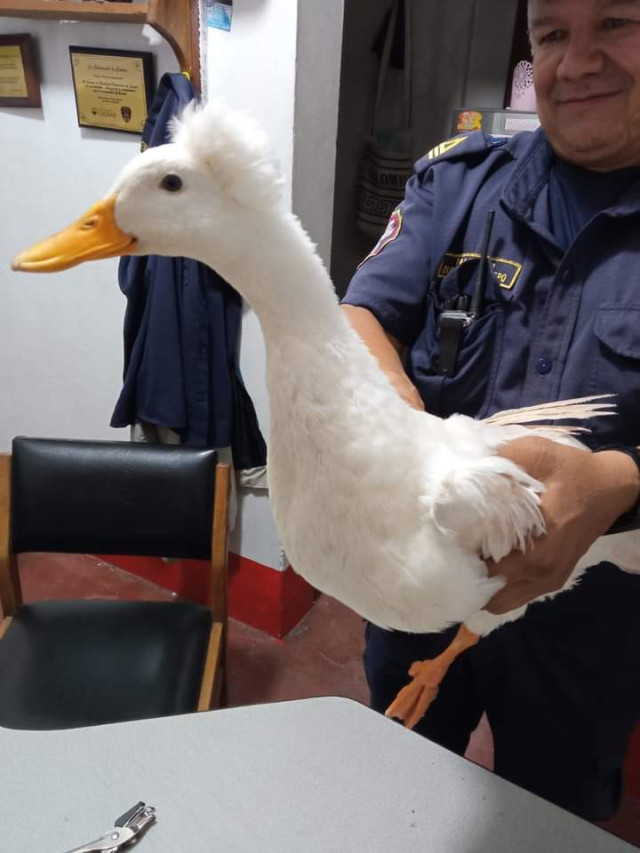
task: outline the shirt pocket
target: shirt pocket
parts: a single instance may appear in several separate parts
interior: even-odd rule
[[[438,370],[442,344],[439,323],[440,315],[460,296],[472,297],[477,261],[473,260],[460,265],[450,272],[444,280],[433,280],[427,302],[427,315],[423,333],[416,343],[411,357],[412,377],[424,398],[427,410],[444,417],[454,413],[463,413],[480,417],[489,407],[502,346],[506,303],[493,276],[489,276],[481,315],[460,331],[455,375],[444,377],[439,375]]]
[[[637,444],[640,440],[640,304],[618,304],[612,305],[601,305],[596,314],[593,329],[597,341],[591,367],[590,392],[596,394],[616,394],[617,417],[595,419],[593,424],[594,433],[598,433],[598,442],[613,441]]]
[[[441,416],[445,417],[455,413],[463,413],[476,417],[484,417],[492,399],[499,359],[502,349],[505,316],[501,306],[493,302],[485,306],[483,314],[472,322],[462,333],[455,374],[444,379],[441,390]]]

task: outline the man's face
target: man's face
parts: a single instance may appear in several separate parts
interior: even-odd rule
[[[556,153],[562,158],[587,168],[604,171],[640,165],[640,0],[529,0],[529,19],[533,50],[534,79],[541,122]]]

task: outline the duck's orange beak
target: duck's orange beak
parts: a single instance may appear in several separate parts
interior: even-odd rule
[[[11,265],[13,270],[31,272],[54,272],[64,270],[86,261],[130,254],[136,242],[135,238],[122,232],[117,226],[114,215],[116,196],[113,195],[95,205],[83,216],[71,226],[35,245],[15,257]]]

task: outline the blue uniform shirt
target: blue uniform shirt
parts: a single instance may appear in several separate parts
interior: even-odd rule
[[[573,241],[594,216],[615,204],[638,174],[637,168],[606,172],[595,172],[558,160],[552,166],[549,183],[549,206],[550,228],[558,245],[566,251]]]
[[[386,330],[408,348],[406,367],[430,412],[444,417],[456,412],[482,417],[501,410],[558,399],[605,393],[617,393],[618,417],[594,419],[588,443],[593,446],[616,442],[640,444],[640,169],[618,179],[613,203],[591,216],[573,240],[558,228],[558,210],[549,190],[555,158],[543,130],[520,134],[509,140],[492,138],[479,131],[441,145],[417,163],[403,201],[377,246],[355,274],[343,302],[370,309]],[[445,378],[436,372],[440,352],[439,315],[454,298],[472,292],[473,274],[479,262],[488,214],[493,209],[496,215],[489,250],[491,268],[482,316],[463,332],[455,376]]]

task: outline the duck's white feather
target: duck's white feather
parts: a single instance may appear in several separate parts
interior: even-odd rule
[[[610,403],[616,395],[605,394],[603,395],[594,395],[577,399],[549,402],[511,410],[504,410],[484,420],[485,423],[503,426],[513,424],[522,425],[526,423],[538,422],[547,418],[553,419],[570,418],[590,418],[596,416],[611,416],[615,414],[615,410]],[[583,431],[578,427],[569,427],[574,430]],[[609,402],[604,402],[607,398]]]
[[[512,617],[490,617],[480,611],[502,582],[488,577],[483,557],[499,558],[545,530],[539,504],[542,485],[496,452],[506,442],[531,433],[578,446],[570,427],[530,426],[533,420],[586,419],[611,410],[596,397],[499,414],[483,422],[458,415],[445,420],[408,408],[340,311],[330,278],[298,220],[280,208],[281,184],[259,127],[216,102],[203,110],[189,110],[177,127],[174,143],[139,155],[117,183],[116,218],[122,229],[138,238],[140,253],[189,255],[211,266],[236,288],[255,309],[265,335],[271,419],[268,464],[271,502],[279,535],[294,568],[313,585],[339,599],[378,626],[414,632],[438,631],[460,621],[485,633]],[[165,173],[177,173],[184,179],[184,192],[169,196],[157,190]],[[600,556],[628,546],[610,537],[597,542]]]

